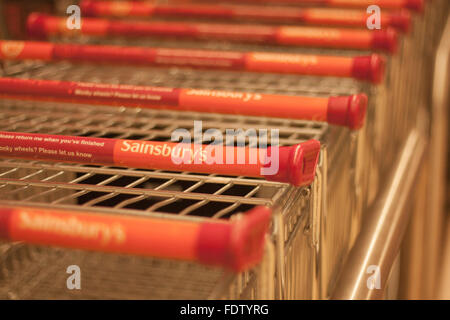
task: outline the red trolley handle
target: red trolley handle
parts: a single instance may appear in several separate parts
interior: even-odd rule
[[[295,186],[303,186],[311,184],[314,179],[320,151],[320,142],[316,140],[309,140],[293,146],[258,148],[182,143],[101,138],[9,132],[0,131],[0,157],[7,158],[28,159],[42,161],[68,162],[84,164],[91,164],[149,169],[216,174],[236,176],[261,177],[271,181],[289,183]]]
[[[383,9],[403,9],[403,8],[419,12],[423,12],[426,2],[425,0],[239,0],[239,2],[250,3],[265,4],[269,3],[274,4],[306,5],[317,5],[333,7],[362,8],[366,8],[371,5],[376,5]],[[186,3],[190,3],[193,1],[185,0],[179,2]],[[118,5],[115,10],[121,10]],[[123,7],[126,9],[126,6]]]
[[[333,9],[327,8],[303,8],[281,7],[238,6],[218,4],[210,5],[199,4],[179,5],[161,5],[144,2],[128,1],[123,1],[119,2],[83,0],[80,4],[83,14],[88,16],[99,17],[184,17],[210,18],[264,21],[288,23],[288,22],[314,25],[366,27],[367,20],[370,15],[364,10]],[[408,10],[397,12],[384,12],[381,16],[381,24],[382,28],[390,26],[406,32],[408,31],[411,17]]]
[[[170,66],[227,70],[240,70],[252,72],[262,72],[341,77],[352,77],[359,80],[369,81],[376,84],[381,82],[384,77],[385,60],[381,55],[374,53],[370,55],[353,57],[278,53],[270,52],[252,52],[218,51],[171,48],[152,48],[98,45],[68,44],[58,44],[49,42],[17,41],[0,40],[0,59],[11,60],[24,60],[31,59],[48,61],[61,60],[68,60],[76,62],[114,63],[159,66]]]
[[[364,50],[381,50],[393,53],[397,51],[398,33],[390,27],[384,30],[368,30],[345,28],[315,28],[303,26],[283,26],[224,24],[191,23],[134,21],[109,20],[96,18],[84,18],[80,29],[69,29],[66,24],[67,18],[51,16],[37,13],[32,13],[27,20],[27,27],[30,37],[43,38],[56,35],[76,35],[80,34],[101,37],[112,36],[145,37],[153,36],[164,37],[191,38],[201,40],[222,40],[257,43],[268,43],[289,46],[300,46]]]
[[[264,240],[269,228],[271,213],[269,208],[262,206],[256,207],[245,213],[239,214],[232,221],[195,222],[157,218],[111,215],[78,211],[63,211],[51,209],[30,208],[24,207],[6,207],[0,206],[0,239],[12,241],[21,241],[32,244],[54,246],[103,252],[189,261],[193,261],[208,265],[220,266],[236,272],[240,272],[252,267],[261,261],[264,249]]]
[[[165,109],[181,111],[190,111],[253,116],[261,116],[320,121],[342,126],[346,126],[353,130],[357,130],[364,125],[367,106],[367,96],[363,94],[335,97],[320,97],[294,96],[200,89],[156,87],[107,84],[46,80],[9,78],[0,78],[0,95],[7,98],[20,99],[43,100],[115,106],[137,107],[157,109]]]
[[[418,12],[422,12],[424,8],[425,4],[425,0],[285,0],[288,1],[297,1],[300,3],[316,2],[318,1],[325,4],[329,6],[354,7],[366,8],[372,5],[376,5],[383,9],[404,9],[402,8],[413,10]]]

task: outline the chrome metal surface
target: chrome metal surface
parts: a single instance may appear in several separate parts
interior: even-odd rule
[[[429,180],[428,185],[434,187],[428,188],[426,213],[428,222],[425,226],[424,234],[433,235],[432,237],[425,237],[424,242],[424,251],[425,271],[423,282],[425,295],[424,298],[429,299],[433,299],[437,298],[435,289],[439,285],[440,277],[439,267],[442,263],[441,257],[442,239],[442,235],[445,231],[445,204],[446,180],[445,178],[448,167],[447,151],[448,149],[448,123],[449,115],[448,108],[450,104],[449,92],[450,84],[450,16],[449,14],[436,55],[433,80],[431,120],[432,124],[430,135],[429,158]]]
[[[397,256],[410,215],[410,211],[404,210],[414,184],[415,178],[419,171],[426,146],[426,140],[418,130],[413,130],[406,141],[399,157],[385,187],[366,216],[360,232],[350,253],[336,286],[332,299],[367,299],[382,298],[391,268]],[[380,288],[371,288],[368,283],[374,270],[380,270],[378,274],[372,275],[380,278]],[[372,266],[376,267],[370,272]]]

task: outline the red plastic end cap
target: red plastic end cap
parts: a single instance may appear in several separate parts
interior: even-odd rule
[[[407,0],[406,4],[406,8],[419,12],[423,12],[425,4],[425,0]]]
[[[267,180],[280,182],[289,183],[297,187],[308,185],[313,182],[320,152],[320,142],[314,139],[292,146],[278,147],[278,157],[277,157],[273,147],[269,149],[272,157],[271,162],[263,166],[265,170],[264,172],[264,176]],[[278,159],[278,166],[274,166],[273,158]],[[275,169],[277,172],[270,172]]]
[[[46,30],[45,26],[45,22],[47,18],[47,15],[39,13],[32,13],[28,16],[27,20],[26,27],[28,35],[32,38],[44,39],[47,38]]]
[[[262,259],[264,252],[265,235],[267,234],[271,219],[272,212],[270,208],[263,206],[259,206],[250,210],[234,222],[233,224],[230,241],[230,248],[232,259],[229,267],[236,272],[240,272],[250,268],[259,263]]]
[[[95,15],[94,4],[94,2],[90,0],[82,0],[80,4],[80,8],[83,15],[84,14],[86,16],[91,16]]]
[[[246,213],[238,216],[237,220],[230,223],[205,223],[201,226],[198,240],[197,253],[200,262],[209,265],[216,265],[221,266],[236,272],[241,272],[253,266],[261,261],[263,255],[264,245],[264,239],[269,227],[271,215],[271,210],[263,205],[252,209]]]
[[[394,14],[393,12],[391,15],[390,22],[390,26],[391,26],[406,33],[409,31],[411,23],[411,15],[408,10],[402,10]]]
[[[9,226],[11,217],[13,213],[13,209],[5,208],[0,208],[0,239],[4,239],[6,240],[10,239]]]
[[[392,54],[397,52],[398,46],[398,34],[395,30],[391,28],[387,28],[386,30],[377,30],[373,31],[372,46],[373,49],[386,51],[392,53]]]
[[[329,99],[327,115],[327,121],[331,124],[343,126],[346,126],[353,130],[360,129],[364,124],[368,101],[367,95],[363,94],[356,95],[337,97],[330,97]]]
[[[369,56],[362,56],[353,58],[352,72],[352,76],[358,80],[362,80],[369,81],[376,84],[380,83],[383,80],[384,76],[386,61],[381,55],[377,54],[373,54]]]

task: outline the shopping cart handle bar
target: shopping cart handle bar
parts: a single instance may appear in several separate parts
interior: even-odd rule
[[[264,207],[256,207],[245,213],[238,214],[236,218],[230,221],[198,222],[182,220],[104,214],[95,212],[71,211],[64,211],[42,208],[22,208],[0,207],[0,239],[12,241],[22,241],[26,243],[121,254],[199,262],[203,264],[218,266],[237,272],[244,271],[260,262],[264,252],[264,239],[269,227],[271,216],[271,209]]]
[[[362,27],[366,27],[368,13],[363,9],[334,9],[317,7],[298,8],[279,6],[263,6],[219,4],[186,4],[182,3],[174,4],[159,4],[130,1],[122,1],[120,6],[113,2],[109,1],[101,1],[83,0],[80,4],[84,16],[103,17],[144,17],[148,18],[155,17],[192,17],[212,19],[237,20],[242,20],[246,19],[262,21],[289,23],[299,23],[307,25],[326,25]],[[409,27],[410,15],[408,10],[404,9],[398,12],[394,12],[384,11],[381,16],[382,20],[381,26],[384,28],[390,26],[398,29],[407,32]]]
[[[384,9],[400,9],[405,8],[413,10],[418,12],[422,12],[425,5],[425,0],[319,0],[320,1],[330,6],[334,6],[357,7],[366,8],[371,5],[377,5]],[[318,0],[298,0],[297,3],[316,3]],[[285,0],[288,1],[296,1],[294,0]]]
[[[33,79],[7,78],[0,78],[0,96],[13,99],[23,99],[67,102],[72,103],[95,104],[116,107],[134,107],[183,111],[188,111],[270,117],[327,122],[332,124],[348,126],[352,129],[358,129],[361,124],[355,120],[363,121],[365,116],[365,100],[359,99],[360,104],[356,105],[351,104],[343,105],[335,102],[336,98],[305,96],[295,96],[258,93],[200,89],[121,85]],[[346,97],[351,100],[353,96]],[[339,118],[345,117],[345,121]]]
[[[317,164],[320,147],[319,141],[311,140],[293,146],[283,147],[254,148],[241,146],[231,146],[133,140],[71,136],[9,132],[0,131],[0,157],[44,161],[68,162],[84,164],[113,165],[124,167],[181,171],[237,176],[258,177],[280,182],[289,182],[298,187],[312,182]]]
[[[62,44],[40,41],[20,41],[0,40],[0,60],[26,60],[30,59],[48,61],[67,60],[73,62],[112,63],[119,63],[128,65],[169,66],[209,69],[230,70],[243,70],[251,72],[262,72],[295,74],[323,76],[350,77],[378,84],[383,78],[384,66],[384,60],[381,55],[375,54],[369,56],[359,57],[336,56],[261,52],[217,51],[179,48],[137,47],[106,45]]]
[[[366,8],[371,5],[377,5],[384,9],[398,9],[405,8],[419,12],[423,11],[425,4],[425,0],[246,0],[243,2],[256,2],[259,4],[263,3],[270,4],[278,4],[301,5],[321,5],[332,7],[343,7],[362,8]],[[243,0],[234,0],[234,2],[240,2]]]
[[[220,40],[249,43],[269,43],[277,45],[343,49],[372,50],[381,50],[391,52],[395,52],[397,44],[397,34],[394,29],[389,27],[383,30],[369,30],[349,28],[332,28],[282,25],[284,26],[264,25],[252,25],[205,23],[153,21],[135,21],[113,20],[94,18],[83,18],[80,30],[72,30],[67,28],[64,18],[37,13],[33,13],[28,17],[27,26],[30,36],[37,38],[43,38],[53,35],[85,35],[97,37],[154,37],[175,37],[179,39]]]

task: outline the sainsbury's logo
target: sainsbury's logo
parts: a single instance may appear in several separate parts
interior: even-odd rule
[[[16,58],[21,54],[23,50],[25,45],[24,42],[20,41],[6,41],[1,43],[0,49],[1,53],[2,56],[8,59],[12,59]]]
[[[121,244],[125,242],[126,238],[126,232],[119,223],[111,225],[93,221],[82,221],[76,217],[69,214],[65,217],[43,213],[35,213],[23,210],[19,213],[19,228],[23,230],[28,230],[41,232],[47,234],[51,234],[79,238],[87,240],[99,241],[101,245],[105,246],[112,243]]]

